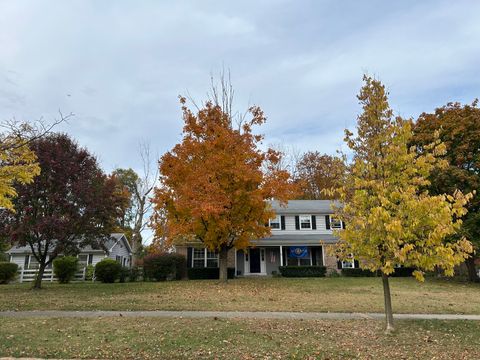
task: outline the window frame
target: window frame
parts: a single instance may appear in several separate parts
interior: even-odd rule
[[[333,230],[343,229],[343,221],[335,219],[335,218],[330,215],[329,216],[330,229]],[[337,221],[337,225],[333,225],[336,223]]]
[[[313,266],[313,261],[311,249],[312,248],[308,247],[307,246],[308,258],[292,258],[287,255],[287,259],[286,260],[287,266]],[[301,260],[309,260],[310,264],[304,265],[300,264]],[[297,264],[293,264],[289,263],[289,260],[297,260],[296,263]],[[289,250],[290,249],[286,250],[289,251]]]
[[[197,248],[192,248],[192,260],[191,264],[192,268],[215,268],[219,267],[219,255],[217,251],[211,251],[206,248],[201,249]],[[209,260],[210,262],[215,261],[216,265],[217,266],[208,266],[209,264]],[[203,262],[201,266],[199,266],[199,262]],[[194,262],[197,261],[197,263]]]
[[[300,230],[312,230],[312,215],[307,215],[303,214],[305,215],[298,215],[299,217],[299,224]],[[305,220],[309,219],[308,220],[309,227],[302,227],[302,217],[304,221]],[[305,224],[305,221],[304,222]]]
[[[279,215],[275,215],[277,216],[273,219],[269,219],[269,227],[273,230],[280,230],[281,228],[281,216]],[[278,224],[278,227],[273,227],[272,224]]]

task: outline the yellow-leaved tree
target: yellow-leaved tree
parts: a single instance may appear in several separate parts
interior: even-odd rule
[[[412,138],[412,122],[393,115],[389,105],[385,88],[378,80],[364,76],[364,84],[358,96],[363,112],[358,118],[356,136],[347,130],[345,140],[353,155],[345,184],[337,190],[342,205],[335,208],[336,216],[346,223],[346,229],[336,232],[340,239],[337,249],[339,258],[344,260],[354,258],[359,261],[361,268],[381,272],[383,283],[387,332],[393,331],[393,318],[389,282],[389,276],[394,273],[397,265],[416,268],[413,274],[418,281],[424,281],[424,271],[431,271],[438,267],[444,270],[445,275],[451,276],[454,272],[454,266],[464,261],[472,250],[472,244],[464,238],[456,241],[445,241],[446,237],[455,234],[462,224],[461,218],[466,212],[465,206],[472,195],[457,191],[453,194],[430,195],[427,190],[429,174],[437,167],[446,166],[438,157],[446,151],[444,145],[437,141],[420,154],[408,146]]]
[[[34,177],[40,174],[40,168],[37,162],[35,153],[28,148],[28,140],[18,135],[18,133],[5,132],[0,133],[0,208],[5,208],[13,211],[12,198],[16,196],[16,192],[14,186],[15,183],[27,184],[33,181]]]

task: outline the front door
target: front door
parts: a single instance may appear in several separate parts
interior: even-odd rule
[[[260,249],[258,248],[251,248],[250,251],[250,260],[249,258],[250,266],[250,273],[259,273],[261,272],[260,253]]]

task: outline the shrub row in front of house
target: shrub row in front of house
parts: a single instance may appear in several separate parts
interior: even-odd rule
[[[322,266],[281,266],[279,268],[280,274],[284,277],[324,277],[326,273],[326,267]]]
[[[365,270],[360,268],[346,268],[341,270],[342,275],[348,277],[370,277],[381,276],[380,272],[373,272],[369,270]],[[415,269],[407,267],[403,267],[401,268],[396,268],[394,273],[389,276],[391,277],[411,277],[414,270]]]

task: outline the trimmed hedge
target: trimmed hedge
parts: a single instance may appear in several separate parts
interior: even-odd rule
[[[408,277],[412,276],[414,270],[415,270],[414,268],[406,267],[402,267],[398,268],[395,268],[395,272],[389,276],[393,277]]]
[[[95,278],[100,281],[104,283],[113,283],[120,277],[120,273],[123,267],[116,261],[112,259],[106,258],[96,264],[95,269]]]
[[[6,284],[15,278],[18,269],[18,265],[14,263],[6,262],[0,262],[0,284]]]
[[[341,272],[342,276],[349,277],[373,277],[377,276],[376,272],[372,272],[372,271],[359,268],[346,268],[341,270]]]
[[[180,280],[186,277],[186,259],[183,255],[173,254],[154,254],[146,256],[143,260],[143,265],[145,276],[150,279],[160,281],[172,279]]]
[[[78,258],[73,256],[63,256],[53,260],[53,270],[60,283],[64,284],[69,283],[73,279],[78,268]]]
[[[211,267],[213,268],[189,268],[188,271],[188,277],[190,280],[213,279],[219,279],[219,267],[215,268]],[[227,278],[232,280],[235,276],[235,268],[228,268],[227,271]]]
[[[326,267],[322,266],[282,266],[278,268],[280,272],[283,277],[324,277],[326,273]]]

